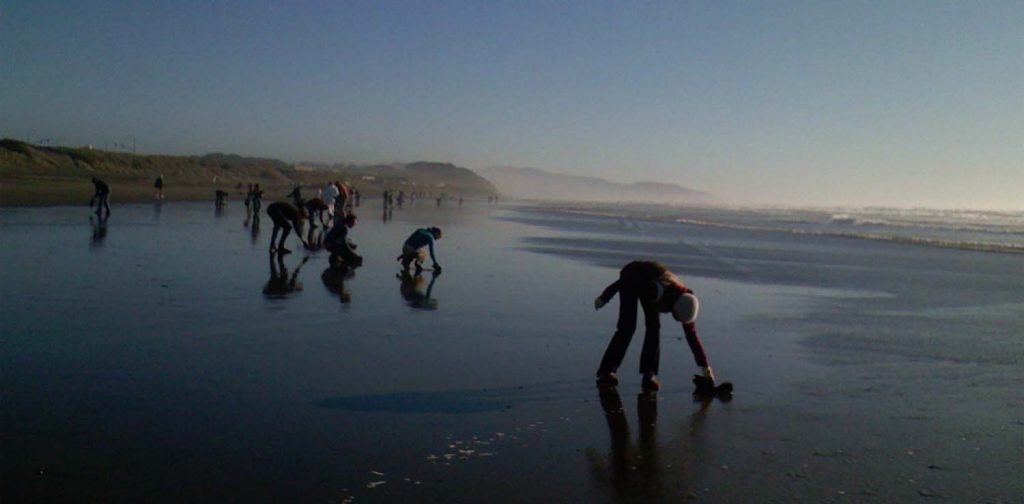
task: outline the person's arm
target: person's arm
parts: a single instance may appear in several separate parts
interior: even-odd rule
[[[621,280],[617,280],[606,287],[602,293],[595,300],[595,309],[599,309],[609,302],[620,290]]]
[[[690,348],[696,363],[707,375],[711,373],[708,360],[700,339],[697,334],[695,323],[691,321],[682,324],[688,345]]]
[[[297,217],[292,219],[292,224],[296,235],[300,240],[304,247],[309,248],[309,244],[302,235],[301,231],[303,228],[302,219]]]
[[[435,268],[441,268],[437,261],[435,256],[434,245],[434,239],[432,235],[431,235],[428,242],[429,252],[430,257]]]

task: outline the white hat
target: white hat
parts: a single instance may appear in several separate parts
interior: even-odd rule
[[[697,297],[692,294],[687,293],[681,295],[674,304],[672,310],[672,316],[678,321],[685,323],[693,322],[697,317],[699,309],[699,301]]]

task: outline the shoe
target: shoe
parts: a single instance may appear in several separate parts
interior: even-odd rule
[[[617,386],[619,382],[617,375],[613,372],[599,373],[596,381],[599,386]]]
[[[642,390],[647,392],[651,392],[660,390],[660,383],[657,379],[655,375],[645,375],[642,381]]]
[[[696,388],[695,387],[694,395],[708,396],[712,396],[716,393],[714,380],[701,375],[694,375],[693,382]]]

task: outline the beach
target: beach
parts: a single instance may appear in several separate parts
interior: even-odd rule
[[[296,250],[281,262],[295,282],[288,292],[267,291],[282,266],[268,256],[269,218],[254,232],[239,201],[218,212],[211,203],[118,204],[103,229],[84,207],[5,208],[0,215],[0,327],[3,335],[3,502],[799,502],[1024,502],[1024,400],[1018,387],[1024,372],[1024,259],[1018,254],[736,225],[710,225],[707,218],[682,220],[489,205],[422,202],[385,214],[378,200],[365,200],[352,236],[367,262],[341,284],[324,281],[328,253]],[[717,375],[737,387],[732,400],[694,401],[690,377],[697,369],[676,323],[662,316],[661,392],[642,395],[636,369],[643,329],[633,339],[616,392],[595,388],[594,371],[615,327],[617,301],[595,313],[592,302],[628,260],[658,259],[675,271],[702,300],[698,328]],[[402,283],[395,258],[409,232],[432,224],[445,229],[436,251],[445,273]]]

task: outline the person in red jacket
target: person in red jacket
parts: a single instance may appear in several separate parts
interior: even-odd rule
[[[600,309],[618,293],[620,300],[620,307],[617,329],[605,352],[597,372],[598,385],[618,385],[618,378],[616,374],[636,329],[638,304],[644,310],[646,331],[640,359],[640,372],[643,376],[642,386],[645,391],[656,391],[661,387],[657,379],[660,353],[660,313],[671,313],[676,320],[682,323],[687,342],[701,371],[694,379],[698,393],[714,391],[714,376],[707,357],[696,331],[695,320],[699,307],[698,300],[682,281],[662,264],[651,261],[633,261],[621,269],[619,279],[607,287],[595,300],[595,309]]]

